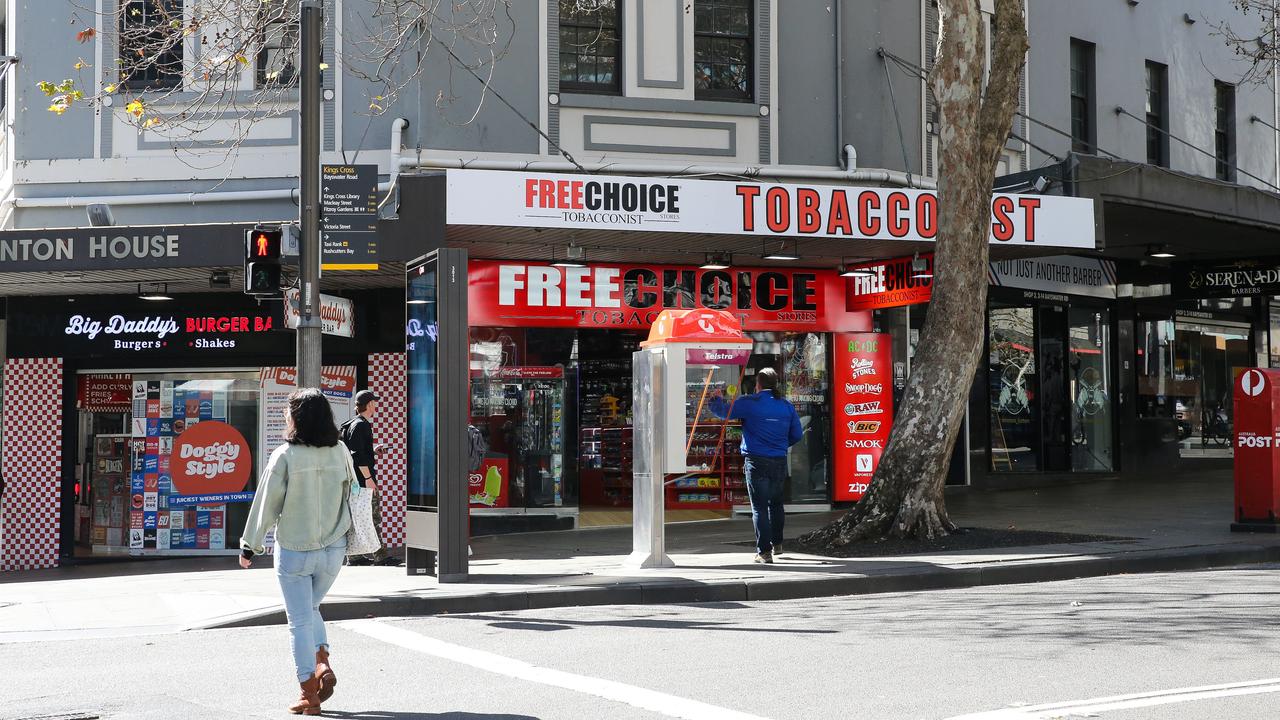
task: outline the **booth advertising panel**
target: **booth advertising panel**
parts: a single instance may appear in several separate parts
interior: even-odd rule
[[[866,491],[888,440],[893,418],[892,350],[888,335],[875,333],[840,333],[833,340],[833,425],[834,452],[833,500],[837,502],[858,501]]]

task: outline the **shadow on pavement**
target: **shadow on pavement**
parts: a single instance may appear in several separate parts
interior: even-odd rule
[[[491,627],[514,630],[547,631],[569,630],[578,627],[609,627],[672,630],[724,631],[750,633],[806,634],[838,634],[838,629],[803,629],[776,627],[749,627],[734,623],[713,621],[671,620],[648,618],[609,620],[571,620],[562,618],[546,619],[522,616],[518,619],[486,614],[456,614],[440,617],[450,620],[476,620],[485,622]]]
[[[540,720],[532,715],[512,715],[505,712],[495,715],[488,712],[398,712],[391,710],[366,710],[358,712],[349,712],[337,710],[324,710],[324,717],[346,717],[350,720]]]

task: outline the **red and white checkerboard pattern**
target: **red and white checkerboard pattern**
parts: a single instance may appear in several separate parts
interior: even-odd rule
[[[405,540],[406,482],[407,470],[407,374],[405,353],[381,353],[368,355],[368,386],[379,398],[377,413],[373,423],[375,443],[385,443],[391,448],[377,459],[378,482],[380,491],[383,542],[389,547],[403,547]]]
[[[55,567],[58,563],[60,525],[59,488],[61,475],[63,363],[61,358],[9,359],[4,365],[3,465],[6,487],[0,506],[0,571],[39,569]]]

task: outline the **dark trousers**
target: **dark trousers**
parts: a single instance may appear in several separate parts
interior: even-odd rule
[[[744,466],[756,538],[757,553],[763,554],[771,552],[774,545],[782,544],[784,523],[783,486],[788,470],[787,457],[747,456]]]

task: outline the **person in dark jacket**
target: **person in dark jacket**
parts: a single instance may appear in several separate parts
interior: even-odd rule
[[[742,396],[731,404],[717,390],[709,405],[711,412],[722,419],[741,420],[743,426],[741,449],[745,457],[744,466],[755,531],[757,552],[754,562],[772,564],[774,556],[781,554],[784,522],[783,485],[788,473],[788,449],[802,439],[803,432],[798,415],[793,405],[777,392],[778,376],[773,368],[764,368],[756,374],[757,393]]]
[[[377,408],[378,397],[373,391],[365,389],[358,392],[354,397],[357,415],[342,425],[340,434],[342,440],[350,451],[359,484],[373,492],[373,519],[379,538],[383,537],[380,508],[380,489],[378,485],[376,469],[376,457],[386,451],[386,446],[375,444],[372,429],[372,420]],[[373,554],[348,558],[348,565],[399,565],[401,560],[388,554],[384,543]]]

